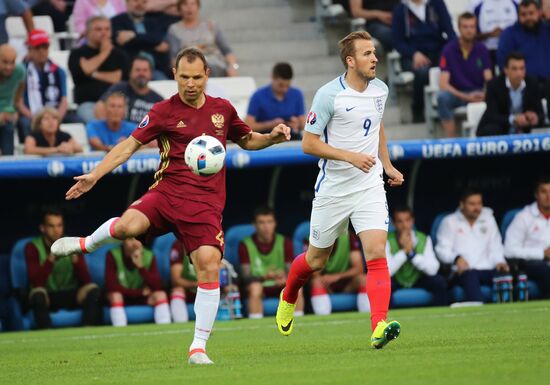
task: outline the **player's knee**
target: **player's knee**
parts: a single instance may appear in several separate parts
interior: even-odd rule
[[[168,301],[167,300],[167,297],[165,292],[162,290],[158,290],[152,293],[155,301],[155,303],[164,302]]]
[[[307,258],[307,262],[311,269],[315,271],[317,271],[322,270],[325,266],[328,260],[329,255],[325,255],[322,253],[312,252],[314,253],[308,253]]]
[[[122,293],[118,292],[109,292],[107,296],[109,301],[111,305],[116,304],[122,304],[124,303],[124,299]]]
[[[29,300],[30,306],[36,309],[37,308],[48,308],[49,304],[49,298],[46,290],[42,287],[38,287],[33,289],[29,295]]]
[[[129,238],[136,237],[143,233],[144,230],[142,225],[139,220],[128,220],[122,218],[115,223],[114,231],[116,238],[121,239],[125,239]]]
[[[171,292],[171,296],[184,296],[184,289],[181,287],[174,287]]]
[[[253,282],[248,285],[247,289],[249,298],[261,298],[263,294],[263,287],[261,283],[259,282]]]

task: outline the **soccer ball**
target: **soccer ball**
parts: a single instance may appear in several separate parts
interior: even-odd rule
[[[194,174],[198,175],[207,176],[215,174],[223,168],[226,154],[225,149],[220,141],[214,137],[205,135],[202,135],[191,140],[185,151],[184,158],[186,163]]]

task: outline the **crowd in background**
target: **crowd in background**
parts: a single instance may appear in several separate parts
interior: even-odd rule
[[[14,154],[14,134],[23,143],[25,154],[67,154],[78,152],[79,148],[63,144],[69,142],[67,135],[50,134],[47,139],[39,126],[32,124],[33,119],[45,106],[57,110],[58,132],[62,123],[82,123],[87,125],[88,145],[93,150],[107,150],[126,134],[128,124],[138,123],[160,96],[148,87],[150,80],[171,79],[171,68],[178,50],[191,46],[199,47],[206,55],[212,76],[240,76],[238,59],[216,22],[200,16],[201,0],[75,0],[5,0],[0,6],[0,150],[3,155]],[[425,121],[424,86],[428,84],[430,67],[439,67],[441,71],[437,108],[441,124],[448,137],[458,136],[453,110],[468,103],[485,101],[488,105],[477,130],[477,135],[496,135],[525,132],[550,124],[548,108],[550,95],[550,49],[550,0],[472,0],[469,8],[458,19],[456,32],[444,0],[338,0],[352,16],[367,19],[366,28],[380,44],[381,52],[398,51],[403,70],[414,72],[412,107],[413,122]],[[292,68],[287,62],[274,65],[271,84],[258,89],[252,96],[246,120],[254,130],[267,131],[280,122],[285,122],[293,128],[294,138],[299,139],[304,125],[305,107],[302,91],[291,86]],[[52,38],[43,30],[35,29],[32,14],[51,16],[56,32],[73,31],[74,42],[60,41],[61,48],[70,49],[67,72],[48,56]],[[21,15],[28,33],[26,44],[28,52],[21,64],[17,63],[17,51],[9,45],[4,21],[10,15]],[[106,98],[115,91],[125,96],[123,119],[113,118]],[[35,137],[35,146],[28,145],[28,136]],[[72,80],[75,89],[68,89],[68,75]],[[98,134],[98,125],[107,130],[105,135]],[[36,152],[38,146],[48,150]],[[99,140],[110,137],[107,143]],[[74,99],[74,107],[67,103]]]

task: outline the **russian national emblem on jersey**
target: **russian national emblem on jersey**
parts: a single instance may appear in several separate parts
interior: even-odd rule
[[[222,114],[218,113],[211,115],[211,120],[215,127],[219,129],[223,128],[224,122],[224,117]]]

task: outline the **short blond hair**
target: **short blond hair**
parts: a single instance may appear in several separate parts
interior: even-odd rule
[[[61,123],[61,117],[58,111],[55,109],[51,107],[45,107],[34,115],[32,119],[31,124],[32,131],[36,132],[40,132],[41,128],[40,128],[43,117],[47,114],[49,114],[53,116],[58,122],[58,129],[59,131],[59,126]]]
[[[338,42],[338,46],[340,51],[340,57],[345,67],[348,68],[346,57],[355,55],[355,47],[354,42],[357,40],[372,40],[372,36],[368,32],[364,31],[357,31],[349,34]]]

